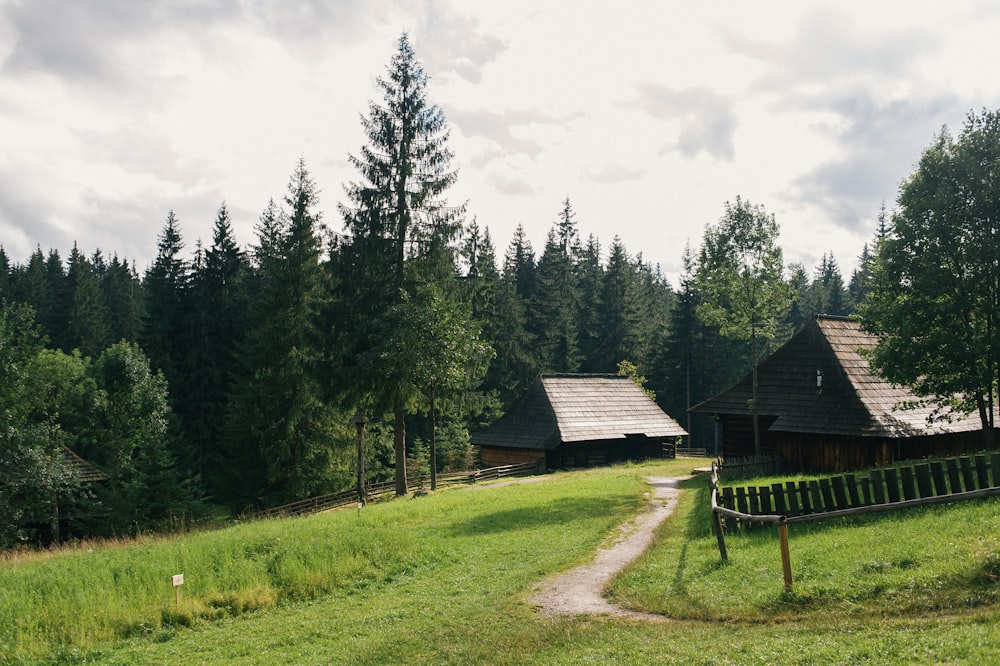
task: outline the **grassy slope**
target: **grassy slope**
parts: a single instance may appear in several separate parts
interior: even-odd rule
[[[652,552],[613,586],[615,596],[629,605],[691,619],[652,624],[617,618],[545,617],[529,605],[529,590],[538,580],[587,558],[612,529],[640,506],[643,473],[680,473],[682,468],[628,467],[554,476],[541,483],[465,491],[453,490],[367,508],[359,520],[355,512],[333,513],[300,520],[259,524],[175,541],[2,565],[0,574],[5,600],[22,580],[38,581],[58,570],[63,578],[49,593],[49,601],[70,604],[84,592],[67,581],[85,569],[109,586],[104,598],[133,598],[129,588],[154,571],[161,577],[149,609],[123,611],[130,639],[116,643],[113,634],[88,642],[63,634],[76,610],[44,617],[32,631],[48,631],[52,660],[111,663],[463,663],[867,663],[1000,661],[1000,642],[992,534],[1000,503],[991,501],[941,508],[906,518],[906,539],[887,539],[895,526],[888,517],[870,518],[861,524],[797,526],[792,529],[792,560],[797,592],[783,595],[776,540],[765,532],[730,539],[731,565],[721,566],[703,511],[702,481],[686,491],[677,515],[662,528]],[[172,613],[173,595],[162,579],[183,565],[187,581],[181,613]],[[12,619],[1,609],[17,605],[0,600],[0,629]],[[139,601],[108,603],[112,614]],[[0,662],[17,662],[5,648]],[[937,534],[955,522],[967,527]],[[109,567],[117,572],[118,584],[107,579]],[[35,642],[34,658],[46,658]],[[122,573],[143,570],[133,578]]]

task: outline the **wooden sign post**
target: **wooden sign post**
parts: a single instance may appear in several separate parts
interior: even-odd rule
[[[184,574],[177,574],[172,576],[172,584],[175,590],[175,606],[179,608],[179,590],[180,586],[184,584]]]

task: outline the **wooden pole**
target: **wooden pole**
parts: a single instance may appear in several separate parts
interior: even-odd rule
[[[785,591],[792,592],[792,576],[788,540],[788,527],[786,522],[783,521],[778,523],[778,531],[781,555],[784,584]]]
[[[722,520],[721,515],[717,512],[713,511],[713,524],[717,540],[720,555],[723,562],[728,562],[728,556],[723,529]]]
[[[357,496],[359,508],[366,503],[365,490],[364,447],[364,423],[358,423],[356,427],[358,439],[357,462]]]
[[[359,407],[352,418],[351,422],[355,424],[357,431],[357,498],[359,509],[366,504],[367,499],[365,489],[364,457],[364,430],[367,420],[364,413]]]

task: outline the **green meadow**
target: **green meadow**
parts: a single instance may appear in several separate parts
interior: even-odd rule
[[[610,586],[611,599],[627,607],[665,615],[664,623],[602,616],[549,616],[531,604],[531,588],[547,577],[585,561],[645,504],[647,475],[683,476],[694,462],[681,460],[667,464],[632,465],[548,475],[535,482],[461,488],[296,519],[257,522],[174,538],[150,538],[128,543],[86,544],[50,553],[11,555],[0,562],[0,664],[55,663],[146,664],[537,664],[1000,663],[1000,560],[996,535],[1000,500],[985,500],[794,526],[790,530],[794,591],[784,592],[776,535],[767,529],[729,535],[730,563],[722,564],[708,518],[707,481],[699,477],[686,482],[676,512],[659,528],[653,547]],[[180,573],[186,577],[177,597],[169,576]]]

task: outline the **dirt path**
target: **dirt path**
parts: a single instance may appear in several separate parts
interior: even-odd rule
[[[666,622],[666,617],[627,610],[609,603],[603,596],[604,589],[613,577],[646,550],[650,545],[655,528],[673,512],[679,492],[677,483],[684,479],[664,477],[650,477],[648,481],[652,487],[649,508],[632,521],[621,526],[619,535],[610,545],[600,549],[594,560],[563,573],[554,579],[541,584],[536,588],[533,603],[545,611],[554,614],[606,614]]]

